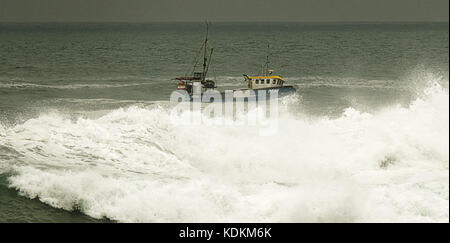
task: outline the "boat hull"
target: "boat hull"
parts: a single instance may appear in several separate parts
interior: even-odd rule
[[[215,91],[210,93],[206,92],[202,93],[200,97],[194,95],[186,97],[184,100],[193,102],[200,101],[203,103],[214,103],[214,96],[218,98],[223,102],[227,102],[231,101],[233,102],[240,101],[249,102],[261,100],[266,100],[276,98],[280,98],[288,96],[297,93],[297,87],[293,85],[288,85],[281,87],[276,87],[257,89],[241,89],[219,92]],[[220,97],[216,96],[220,94]],[[229,98],[232,97],[232,100]]]
[[[276,87],[257,89],[255,89],[233,90],[234,94],[234,100],[238,100],[243,98],[247,100],[250,100],[255,99],[256,101],[261,99],[265,99],[280,98],[294,94],[298,91],[296,86],[288,85],[290,86]],[[222,92],[222,97],[224,97],[224,92]],[[242,92],[243,94],[240,93]]]

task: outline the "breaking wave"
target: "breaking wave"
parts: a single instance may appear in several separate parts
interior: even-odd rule
[[[258,130],[250,126],[174,126],[170,121],[170,109],[161,105],[121,108],[96,118],[81,117],[74,119],[58,113],[48,113],[11,127],[0,127],[1,159],[7,165],[10,186],[29,198],[36,198],[54,207],[69,210],[77,210],[96,218],[104,217],[122,222],[199,222],[208,221],[231,222],[374,222],[449,222],[449,101],[448,90],[435,83],[426,89],[423,95],[405,107],[395,105],[373,113],[365,113],[349,107],[337,118],[320,117],[315,118],[284,112],[280,115],[278,132],[272,137],[258,136]]]

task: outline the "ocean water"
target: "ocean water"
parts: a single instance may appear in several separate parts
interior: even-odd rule
[[[220,126],[177,126],[170,122],[169,95],[176,87],[172,77],[188,74],[204,38],[204,25],[200,23],[114,24],[0,24],[0,222],[372,222],[449,222],[449,28],[447,23],[212,23],[209,40],[214,47],[210,76],[223,90],[244,87],[242,74],[256,74],[265,60],[267,42],[271,44],[271,67],[291,84],[299,85],[298,95],[282,99],[277,132],[272,136],[259,136],[256,127],[242,125]]]

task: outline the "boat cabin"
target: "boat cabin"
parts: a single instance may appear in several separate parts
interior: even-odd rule
[[[244,75],[245,78],[248,83],[248,88],[253,89],[257,89],[274,88],[278,88],[283,86],[285,82],[284,79],[279,76],[250,76]]]

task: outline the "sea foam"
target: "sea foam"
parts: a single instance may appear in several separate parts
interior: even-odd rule
[[[21,154],[21,162],[9,164],[12,175],[9,179],[10,186],[29,198],[36,198],[54,207],[69,210],[77,210],[96,218],[104,217],[122,222],[273,222],[449,222],[449,103],[448,90],[435,83],[427,88],[423,95],[406,106],[394,105],[372,113],[365,112],[349,107],[337,118],[321,117],[311,118],[301,113],[293,114],[285,110],[280,114],[278,131],[274,136],[261,137],[254,126],[175,126],[170,121],[170,109],[162,106],[132,107],[118,109],[98,118],[83,118],[71,119],[57,113],[47,113],[18,125],[0,131],[0,141]]]

